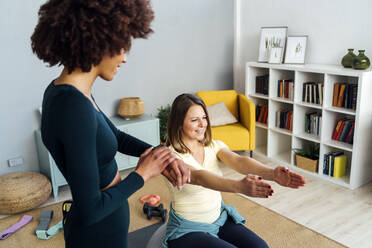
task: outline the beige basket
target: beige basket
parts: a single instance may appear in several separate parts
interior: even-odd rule
[[[318,170],[318,160],[314,160],[304,157],[297,155],[296,156],[296,161],[297,167],[307,170],[311,172],[317,172]]]
[[[16,172],[0,176],[0,214],[12,214],[21,212],[29,210],[34,208],[45,202],[49,198],[52,189],[50,181],[43,175],[39,173],[31,172]]]
[[[123,117],[127,119],[131,118],[135,118],[140,116],[145,113],[144,108],[144,104],[139,97],[128,97],[126,98],[122,98],[120,101],[120,103],[118,109],[118,115]]]

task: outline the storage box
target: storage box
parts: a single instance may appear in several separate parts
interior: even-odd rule
[[[296,163],[297,167],[307,170],[311,172],[313,172],[317,173],[318,169],[318,160],[314,160],[304,157],[297,155],[296,156]]]

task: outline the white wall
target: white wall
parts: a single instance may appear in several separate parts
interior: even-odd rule
[[[228,89],[233,87],[233,58],[234,32],[233,28],[234,18],[234,2],[222,0],[182,0],[177,1],[169,0],[152,0],[155,13],[155,20],[153,24],[154,34],[150,36],[148,40],[135,40],[127,62],[113,81],[109,83],[98,79],[94,87],[93,93],[99,106],[110,116],[114,115],[120,98],[131,96],[139,96],[145,103],[146,113],[154,114],[159,107],[171,102],[179,94],[185,92],[194,93],[199,90]],[[48,68],[32,54],[30,46],[30,37],[37,22],[37,12],[40,6],[44,1],[37,0],[27,1],[17,0],[0,1],[0,70],[1,74],[0,83],[0,175],[15,171],[39,171],[33,131],[39,127],[39,116],[36,110],[41,104],[43,92],[46,87],[59,73],[62,68]],[[8,168],[7,159],[19,156],[23,157],[25,162],[24,166]]]
[[[372,1],[368,0],[296,0],[237,0],[237,9],[236,24],[238,28],[236,35],[237,35],[235,55],[235,62],[234,87],[241,92],[244,92],[244,64],[248,61],[257,61],[258,55],[258,48],[260,36],[260,28],[269,26],[288,26],[288,35],[309,35],[308,43],[306,63],[336,64],[340,64],[342,58],[347,52],[347,48],[361,49],[365,49],[368,57],[372,60],[372,33],[371,29],[372,21]]]

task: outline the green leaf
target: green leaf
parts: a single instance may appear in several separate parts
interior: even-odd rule
[[[166,141],[167,127],[168,117],[170,113],[171,107],[169,104],[165,107],[161,106],[161,107],[156,110],[158,110],[158,114],[155,116],[159,119],[160,131],[160,138],[163,143]]]
[[[318,143],[310,142],[309,142],[304,144],[303,148],[300,149],[298,148],[293,149],[293,152],[297,155],[301,156],[314,160],[318,160],[319,158],[319,152],[320,146]]]

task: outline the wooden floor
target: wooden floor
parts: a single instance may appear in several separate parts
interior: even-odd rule
[[[356,248],[368,248],[372,247],[372,182],[355,190],[351,190],[303,173],[303,175],[308,183],[300,189],[292,189],[280,186],[273,182],[271,184],[274,189],[274,195],[267,199],[246,197],[251,200],[309,228],[320,233],[349,247]],[[220,166],[226,177],[238,179],[244,176],[224,166]],[[270,167],[274,167],[277,165],[266,158],[253,156],[258,160]]]
[[[366,185],[354,190],[350,190],[308,175],[304,174],[308,184],[300,189],[293,189],[282,187],[273,182],[271,184],[274,189],[274,195],[268,199],[250,198],[249,199],[311,229],[320,233],[349,247],[356,248],[368,248],[372,247],[372,183]],[[68,186],[62,186],[57,199],[51,198],[41,206],[44,206],[72,198]],[[224,166],[220,166],[226,177],[238,179],[244,176]],[[277,165],[266,158],[261,157],[254,157],[271,168]],[[126,177],[130,170],[120,172],[122,177]],[[0,215],[0,219],[5,216]]]

